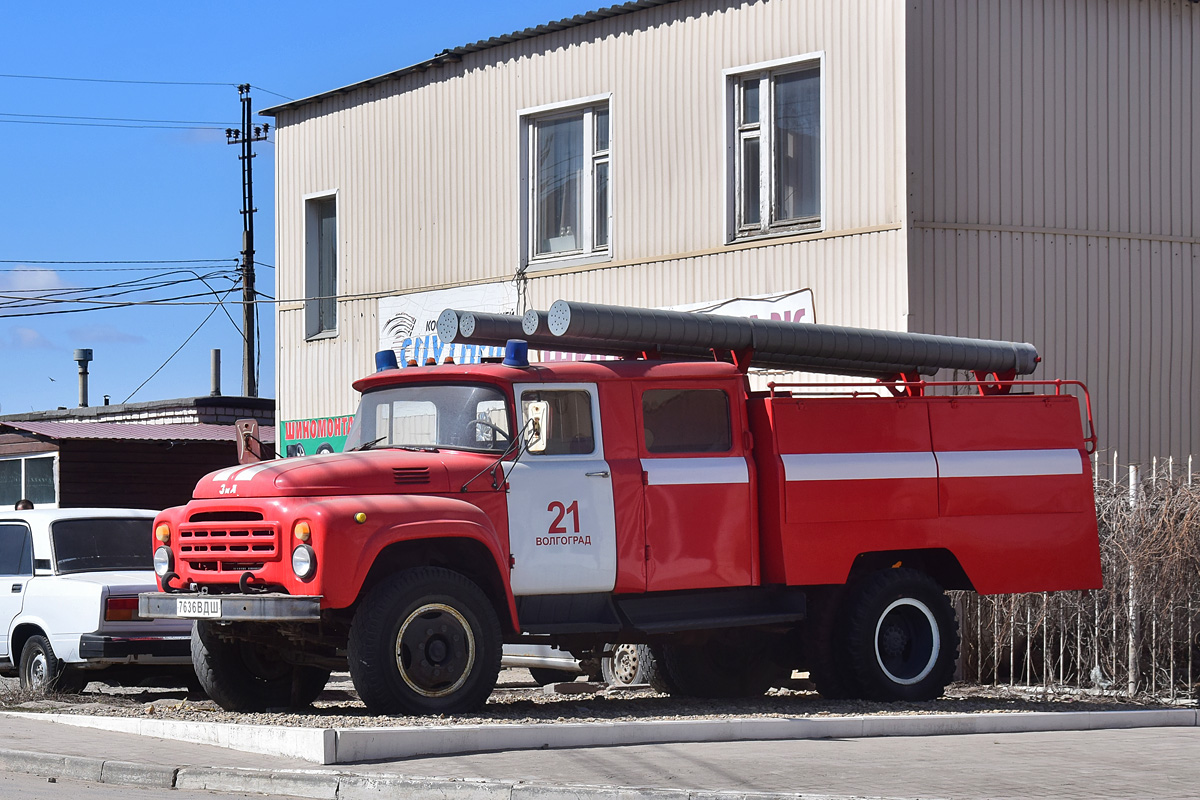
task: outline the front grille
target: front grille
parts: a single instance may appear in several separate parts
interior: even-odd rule
[[[394,480],[397,485],[408,485],[429,483],[430,479],[430,471],[428,467],[393,467]]]
[[[250,522],[264,520],[262,512],[252,511],[210,511],[208,512],[198,512],[191,515],[188,520],[193,523],[204,522]]]
[[[227,562],[260,562],[276,558],[279,551],[277,526],[271,523],[252,526],[185,526],[179,533],[180,556],[190,562],[219,560],[224,569]]]

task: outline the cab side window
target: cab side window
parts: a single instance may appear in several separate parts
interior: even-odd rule
[[[546,441],[546,450],[531,455],[589,454],[596,451],[591,396],[589,392],[581,390],[524,391],[521,396],[524,417],[528,419],[528,403],[543,401],[548,402],[548,413],[543,434]]]
[[[32,575],[32,551],[30,531],[25,525],[17,523],[0,523],[0,575]]]
[[[710,389],[655,389],[645,391],[642,396],[642,409],[644,436],[647,452],[663,454],[728,452],[732,446],[732,435],[729,400],[725,391]]]

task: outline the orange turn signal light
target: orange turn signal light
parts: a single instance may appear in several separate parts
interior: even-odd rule
[[[303,519],[294,523],[293,531],[294,537],[302,542],[309,542],[311,538],[311,529],[309,523]]]
[[[155,530],[155,536],[158,541],[164,544],[168,543],[170,539],[170,528],[168,524],[162,523],[157,526]]]

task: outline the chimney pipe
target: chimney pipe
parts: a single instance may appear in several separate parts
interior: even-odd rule
[[[93,360],[93,351],[90,349],[75,349],[73,358],[78,363],[79,387],[79,408],[88,407],[88,363]]]
[[[220,349],[211,349],[211,389],[210,396],[221,396],[221,353]]]

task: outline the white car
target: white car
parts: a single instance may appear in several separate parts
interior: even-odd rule
[[[138,593],[157,590],[152,564],[153,510],[94,509],[42,509],[0,512],[0,674],[19,677],[22,688],[80,691],[89,680],[137,678],[137,672],[174,671],[185,677],[190,666],[190,621],[145,619],[138,616]]]

